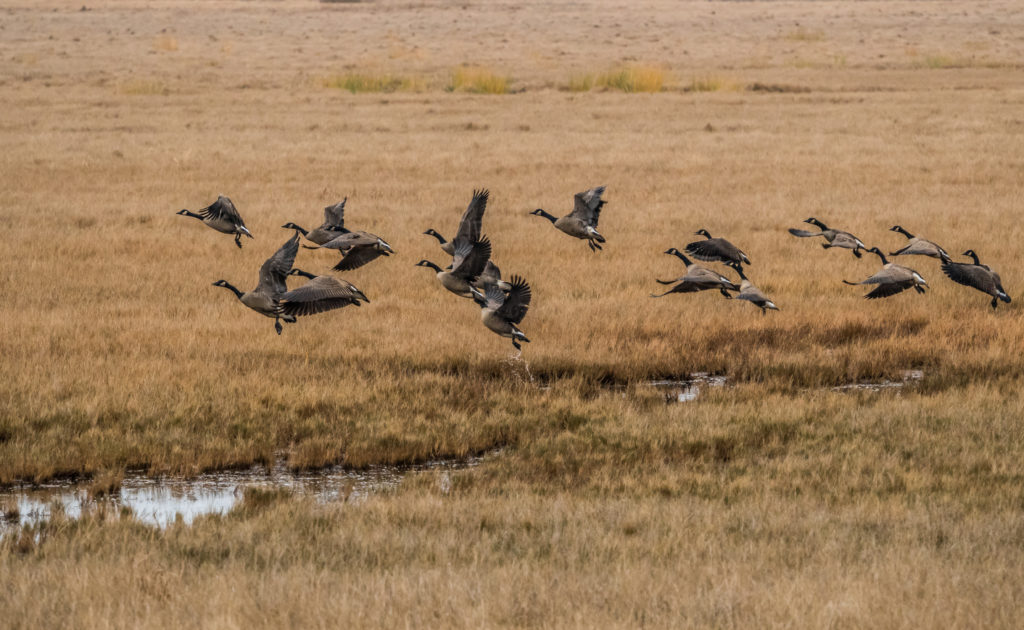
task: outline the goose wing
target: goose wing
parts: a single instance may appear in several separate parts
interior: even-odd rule
[[[743,260],[742,252],[734,245],[725,239],[719,238],[714,238],[692,242],[686,246],[685,251],[697,259],[705,261],[717,261],[722,262]]]
[[[949,279],[962,285],[969,286],[990,294],[994,295],[997,289],[993,272],[979,265],[964,263],[945,262],[941,266],[942,271]]]
[[[335,230],[341,230],[344,226],[344,210],[347,200],[347,196],[341,202],[324,208],[324,227],[329,227]]]
[[[502,293],[503,302],[498,303],[496,311],[502,318],[511,323],[516,324],[520,323],[527,313],[532,296],[530,287],[523,277],[513,275],[511,279],[511,288],[506,297],[500,289],[493,285],[487,291],[488,306],[492,303],[492,297]]]
[[[810,231],[798,229],[791,228],[787,231],[791,234],[798,237],[806,237],[823,236],[825,232],[821,231]]]
[[[264,262],[260,269],[257,290],[275,297],[287,291],[286,280],[287,276],[291,270],[299,247],[299,237],[297,231],[278,251]]]
[[[889,255],[895,256],[898,255],[921,255],[941,258],[948,261],[949,256],[943,249],[933,242],[922,239],[915,239],[905,246]]]
[[[360,267],[383,255],[386,253],[376,246],[376,240],[371,244],[362,244],[349,248],[343,252],[343,257],[332,269],[336,271],[349,271]]]
[[[471,201],[461,218],[458,230],[453,242],[457,244],[462,243],[473,244],[480,239],[482,231],[482,220],[489,198],[489,189],[475,190]]]
[[[736,296],[736,298],[750,301],[756,304],[763,303],[769,301],[767,297],[760,289],[753,285],[750,285],[739,292]]]
[[[352,285],[329,276],[317,276],[304,286],[296,288],[281,295],[283,312],[288,315],[303,316],[324,312],[349,305],[360,299],[365,299],[362,293]]]
[[[904,281],[900,282],[889,282],[879,285],[864,296],[867,299],[873,299],[882,298],[897,294],[913,286],[913,281]]]
[[[851,249],[862,248],[867,249],[863,242],[853,235],[847,232],[837,231],[835,236],[831,242],[831,246],[843,247]]]
[[[487,236],[474,243],[461,243],[456,246],[456,251],[453,260],[451,273],[470,281],[474,280],[482,273],[491,254],[491,244]]]
[[[600,212],[606,202],[600,198],[605,190],[605,186],[599,186],[589,190],[576,194],[574,198],[574,208],[569,216],[579,219],[591,227],[597,228]]]
[[[214,203],[202,209],[198,212],[204,219],[229,221],[237,225],[244,226],[244,222],[231,200],[227,196],[220,195]]]

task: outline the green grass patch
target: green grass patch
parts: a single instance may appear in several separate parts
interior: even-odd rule
[[[423,80],[400,76],[384,74],[380,75],[355,73],[325,77],[322,82],[324,87],[346,90],[354,94],[359,93],[378,93],[411,92],[421,91],[426,88]]]
[[[667,72],[660,68],[649,66],[630,66],[609,71],[598,76],[594,82],[597,87],[614,90],[618,90],[629,93],[655,93],[663,90],[667,81]]]

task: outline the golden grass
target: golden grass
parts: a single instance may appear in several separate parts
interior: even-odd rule
[[[449,493],[434,473],[415,474],[397,490],[359,502],[319,505],[280,492],[250,491],[235,513],[157,532],[100,503],[82,522],[60,517],[0,542],[0,618],[13,627],[308,627],[343,618],[351,626],[679,627],[848,626],[855,627],[1016,626],[1021,615],[1022,360],[1020,180],[1019,61],[1008,48],[1005,67],[962,67],[943,82],[906,59],[902,29],[916,33],[921,47],[963,57],[956,41],[987,39],[1020,11],[963,2],[878,16],[876,7],[850,2],[851,20],[883,23],[869,45],[859,44],[861,29],[835,27],[833,3],[778,4],[774,18],[751,22],[741,4],[696,3],[657,21],[608,1],[560,7],[567,19],[493,2],[475,8],[473,27],[508,38],[468,37],[460,5],[375,5],[309,13],[308,2],[209,4],[163,15],[174,30],[211,44],[194,58],[153,53],[151,36],[109,39],[107,28],[146,30],[151,12],[107,6],[103,21],[69,21],[45,2],[10,14],[9,32],[38,32],[39,38],[8,43],[0,167],[4,313],[0,327],[0,482],[88,475],[94,496],[113,493],[127,468],[183,474],[285,458],[295,468],[411,462],[505,448],[478,468],[452,473]],[[347,225],[383,235],[399,253],[345,275],[372,303],[304,319],[277,336],[271,323],[210,283],[221,278],[251,289],[261,264],[287,237],[284,221],[314,227],[324,206],[348,196]],[[503,273],[524,275],[534,289],[522,361],[480,324],[478,308],[445,292],[416,260],[445,261],[427,227],[451,237],[474,186],[493,191],[484,225]],[[872,302],[839,281],[865,279],[879,264],[785,233],[813,215],[890,252],[905,241],[887,229],[897,223],[958,253],[972,247],[999,272],[1014,301],[992,313],[986,296],[946,281],[933,259],[905,261],[927,277],[931,291]],[[315,78],[388,59],[390,29],[414,23],[402,45],[428,53],[370,77],[437,77],[436,90],[464,58],[516,71],[516,98],[477,98],[467,77],[452,94],[404,93],[338,102]],[[783,309],[764,318],[751,305],[713,293],[647,298],[683,266],[662,251],[687,244],[701,226],[740,245],[754,261],[747,274]],[[600,226],[609,243],[598,255],[527,212],[568,213],[574,193],[600,183],[609,186]],[[584,73],[569,82],[588,97],[535,87],[563,85],[570,67],[623,68],[636,59],[667,60],[655,95],[639,99]],[[732,77],[752,52],[735,46],[736,26],[768,63],[742,73],[751,84],[802,88],[667,94],[671,76]],[[208,204],[219,192],[232,197],[255,236],[238,251],[229,238],[173,212]],[[702,371],[729,376],[728,386],[705,390],[694,403],[670,404],[644,381]],[[798,19],[846,61],[795,68],[783,33]],[[897,377],[905,369],[923,369],[924,379],[898,392],[831,391],[831,386]],[[298,267],[324,273],[338,260],[331,252],[300,250]],[[224,56],[221,24],[234,23],[232,55]],[[50,33],[67,51],[33,44]]]
[[[609,71],[595,77],[593,81],[594,86],[607,89],[616,90],[628,93],[654,93],[662,91],[665,86],[667,75],[664,69],[651,66],[642,66],[638,65],[621,68]]]
[[[452,69],[450,81],[447,87],[448,91],[465,92],[480,94],[506,94],[509,90],[509,77],[500,75],[485,67],[464,66]]]
[[[422,79],[384,74],[350,73],[325,77],[320,81],[324,87],[342,89],[352,93],[375,92],[385,93],[400,92],[414,92],[423,91],[427,85]]]
[[[805,42],[817,42],[825,40],[825,34],[823,30],[811,29],[800,27],[787,32],[784,38],[790,41]]]

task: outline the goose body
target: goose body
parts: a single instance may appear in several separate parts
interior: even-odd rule
[[[456,251],[452,264],[451,270],[444,270],[434,263],[427,260],[421,260],[415,265],[432,268],[435,272],[438,280],[444,288],[461,297],[473,298],[473,286],[485,268],[491,252],[491,245],[489,240],[485,237],[475,243],[462,243]]]
[[[197,214],[185,209],[180,210],[177,214],[194,218],[201,220],[207,226],[221,233],[234,234],[235,238],[235,243],[238,248],[242,247],[240,239],[242,235],[254,238],[245,225],[238,211],[228,197],[220,195],[214,203],[202,209]]]
[[[292,269],[289,275],[299,275],[309,278],[309,282],[302,286],[284,293],[279,297],[283,313],[296,317],[316,314],[351,305],[360,306],[360,301],[369,303],[368,299],[360,290],[350,283],[330,276],[317,276],[299,269]]]
[[[446,254],[454,256],[457,246],[462,243],[474,243],[480,239],[482,232],[482,220],[489,198],[489,189],[474,190],[472,199],[461,217],[456,237],[451,241],[446,241],[442,235],[432,228],[423,233],[435,237],[439,242],[441,248]]]
[[[500,289],[504,291],[509,291],[512,287],[511,283],[501,280],[501,270],[490,260],[488,260],[483,270],[475,282],[472,283],[474,288],[486,293],[487,288],[491,285],[496,285]]]
[[[932,241],[925,240],[910,233],[900,226],[896,225],[889,230],[901,233],[909,240],[907,245],[900,249],[889,254],[890,256],[909,255],[922,255],[940,259],[944,262],[949,262],[951,259],[945,250]]]
[[[777,306],[757,287],[750,282],[745,275],[740,265],[732,265],[740,276],[741,280],[739,293],[735,296],[738,299],[745,300],[750,302],[761,309],[762,315],[765,315],[767,310],[779,310]]]
[[[354,232],[348,231],[315,248],[335,249],[342,252],[342,258],[332,269],[336,271],[345,271],[358,268],[372,261],[381,256],[386,256],[395,252],[390,245],[377,235],[362,231]]]
[[[299,246],[299,235],[297,231],[275,254],[266,260],[260,268],[258,285],[252,290],[244,293],[223,279],[212,284],[231,290],[244,305],[265,316],[275,319],[275,331],[280,335],[282,331],[280,320],[291,323],[296,321],[294,314],[286,313],[281,304],[281,296],[287,292],[286,279],[290,272]]]
[[[660,284],[675,285],[663,294],[652,294],[651,297],[661,297],[673,293],[683,293],[694,292],[711,289],[718,289],[727,298],[731,298],[727,290],[739,291],[740,287],[724,276],[714,271],[693,262],[675,248],[671,248],[663,253],[674,255],[681,259],[686,266],[687,274],[671,281],[657,280]]]
[[[986,265],[982,265],[977,254],[972,250],[968,250],[963,254],[973,259],[973,263],[957,263],[950,261],[945,261],[941,266],[943,273],[953,281],[963,285],[971,287],[992,296],[991,307],[996,310],[999,300],[1010,303],[1011,299],[1002,287],[1000,276]]]
[[[923,277],[915,270],[893,263],[889,263],[880,249],[874,247],[866,251],[877,254],[883,265],[882,269],[863,281],[858,282],[842,281],[846,284],[853,285],[864,285],[873,284],[878,286],[863,297],[867,299],[872,299],[888,297],[899,293],[907,289],[912,288],[919,293],[925,293],[924,287],[928,286]]]
[[[788,229],[791,234],[798,237],[816,237],[820,236],[825,238],[826,242],[821,245],[825,249],[836,247],[850,249],[856,257],[860,258],[861,254],[859,250],[868,250],[867,246],[851,233],[830,228],[815,218],[811,217],[803,222],[815,225],[822,231],[816,232],[794,229]]]
[[[317,245],[322,245],[349,231],[344,226],[344,207],[347,201],[347,196],[343,201],[324,208],[324,222],[314,230],[308,231],[291,222],[284,224],[282,228],[297,230],[308,240]]]
[[[526,342],[530,341],[518,327],[528,310],[532,295],[530,287],[523,278],[513,275],[510,284],[510,288],[507,293],[503,291],[495,284],[490,285],[484,294],[474,290],[472,296],[475,302],[481,306],[481,321],[488,329],[502,337],[510,338],[515,348],[521,350],[520,342]]]
[[[606,187],[600,186],[574,195],[574,209],[570,214],[557,218],[539,208],[529,214],[540,216],[551,221],[556,228],[574,237],[587,240],[589,246],[594,252],[603,248],[598,243],[606,242],[605,238],[597,231],[598,222],[601,210],[606,202],[600,199]]]
[[[712,238],[711,234],[705,229],[701,229],[695,234],[705,236],[706,240],[693,242],[687,245],[685,249],[686,253],[701,261],[714,261],[721,262],[731,265],[744,264],[751,264],[746,254],[726,239],[722,238]]]

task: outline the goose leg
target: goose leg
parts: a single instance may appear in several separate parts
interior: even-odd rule
[[[861,258],[862,256],[858,249],[854,249],[853,252],[854,256],[858,258]]]
[[[596,252],[595,246],[593,241],[592,240],[588,240],[588,245],[592,251]]]
[[[603,250],[603,247],[599,244],[593,241],[591,241],[591,242],[596,249],[599,250]]]
[[[279,319],[275,318],[275,329],[278,335],[282,334],[283,327],[280,322]]]
[[[732,299],[732,297],[728,292],[725,287],[720,287],[720,289],[719,289],[723,296],[727,299]]]
[[[240,240],[241,235],[236,233],[235,238],[235,243],[238,248],[241,249],[242,247]]]
[[[513,337],[512,342],[513,345],[516,349],[521,351],[521,346],[518,341],[514,338]]]
[[[998,305],[998,301],[996,297],[993,297],[991,304],[992,309],[994,310],[996,309]]]

